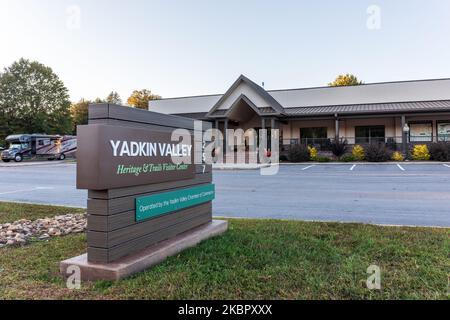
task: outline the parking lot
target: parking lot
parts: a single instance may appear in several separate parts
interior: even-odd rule
[[[450,227],[450,164],[432,163],[423,164],[409,163],[400,164],[315,164],[281,165],[278,174],[271,176],[261,176],[259,170],[214,170],[214,178],[217,194],[214,204],[214,212],[215,216],[258,218],[268,218],[371,223],[393,225],[406,225]],[[14,167],[0,166],[0,201],[12,201],[62,205],[82,207],[86,205],[87,191],[75,189],[76,164],[62,163],[50,165],[22,166]]]
[[[425,164],[403,163],[401,164],[328,164],[281,165],[278,175],[260,177],[259,171],[215,171],[214,178],[217,188],[217,199],[215,203],[215,214],[224,216],[293,219],[327,221],[358,222],[394,225],[439,226],[450,227],[450,164]]]

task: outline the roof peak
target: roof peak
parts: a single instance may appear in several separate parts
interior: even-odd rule
[[[242,74],[241,74],[221,97],[217,102],[210,110],[207,116],[211,116],[231,95],[234,91],[238,89],[239,85],[243,82],[252,88],[259,96],[267,101],[274,110],[281,114],[284,112],[284,109],[280,103],[273,97],[262,87],[257,84]],[[241,99],[241,95],[240,97],[237,99]]]

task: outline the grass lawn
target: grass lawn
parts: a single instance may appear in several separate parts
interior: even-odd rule
[[[14,203],[0,202],[0,224],[11,222],[21,219],[35,220],[41,218],[49,217],[73,213],[82,213],[86,211],[84,209],[50,206],[26,204]]]
[[[58,261],[86,252],[86,240],[84,235],[73,235],[36,243],[20,248],[0,248],[0,299],[72,299],[250,299],[448,299],[447,287],[450,270],[450,229],[383,227],[355,224],[322,223],[267,220],[244,220],[232,219],[230,223],[230,229],[225,235],[212,239],[167,260],[163,263],[129,279],[115,282],[82,283],[82,290],[68,290],[58,274]],[[26,217],[34,218],[79,211],[74,209],[30,205],[0,204],[1,218],[3,222]],[[373,264],[380,266],[382,273],[382,290],[371,291],[366,288],[367,268]]]

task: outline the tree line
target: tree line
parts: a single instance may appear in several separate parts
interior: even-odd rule
[[[123,104],[122,100],[118,93],[113,90],[105,99],[99,98],[92,100],[82,99],[75,103],[70,102],[69,92],[61,79],[55,74],[51,68],[36,61],[32,61],[22,58],[0,72],[0,146],[6,144],[4,140],[8,135],[22,133],[69,134],[76,134],[76,126],[88,123],[88,105],[92,103],[106,103]],[[149,89],[134,90],[127,100],[128,106],[143,109],[147,109],[150,100],[161,99],[159,95],[153,94]]]
[[[51,68],[35,61],[31,61],[22,58],[0,72],[0,146],[6,144],[4,140],[8,135],[22,133],[69,134],[76,134],[76,126],[88,123],[88,105],[94,103],[105,103],[122,104],[122,100],[118,93],[113,91],[104,99],[98,98],[92,101],[84,99],[74,103],[70,101],[68,90],[61,79],[53,72]],[[158,95],[154,94],[148,89],[133,91],[127,101],[128,106],[147,110],[149,101],[162,98]],[[364,84],[358,78],[350,74],[345,74],[337,77],[329,86],[347,86]]]

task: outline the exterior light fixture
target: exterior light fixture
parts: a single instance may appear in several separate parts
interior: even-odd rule
[[[405,124],[403,128],[403,132],[407,134],[408,133],[410,132],[410,126],[409,128],[408,124]]]

